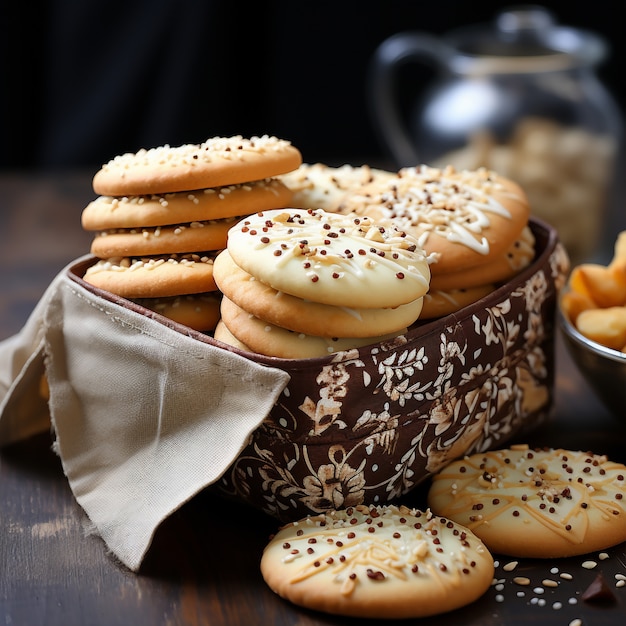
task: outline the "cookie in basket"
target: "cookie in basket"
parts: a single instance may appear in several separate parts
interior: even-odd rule
[[[301,208],[321,209],[332,212],[336,212],[342,201],[348,193],[354,192],[373,182],[384,181],[394,177],[393,173],[366,165],[354,166],[347,164],[338,167],[334,167],[321,163],[308,164],[304,162],[299,168],[278,177],[293,193],[292,207]]]
[[[514,182],[486,169],[471,171],[457,171],[451,167],[444,169],[419,166],[401,169],[395,177],[380,183],[374,183],[362,191],[350,195],[342,203],[340,210],[369,216],[376,220],[390,220],[400,228],[415,236],[433,261],[431,268],[433,279],[441,274],[465,271],[497,261],[512,248],[528,224],[530,209],[524,191]],[[449,288],[462,288],[468,285],[462,283],[447,286]]]
[[[90,231],[100,231],[110,229],[158,226],[237,217],[268,209],[288,207],[292,198],[292,192],[281,182],[274,177],[250,182],[172,193],[124,196],[99,196],[87,205],[80,216],[83,229]]]
[[[201,332],[206,332],[214,330],[220,318],[220,312],[221,294],[217,291],[158,298],[140,298],[132,300],[137,304],[157,313],[171,320]]]
[[[94,264],[88,267],[83,277],[85,281],[99,288],[126,298],[134,299],[141,298],[157,298],[217,291],[213,275],[215,252],[208,252],[204,254],[179,254],[145,257],[118,257],[97,260]]]
[[[495,553],[518,557],[551,558],[574,556],[608,548],[626,540],[626,466],[593,453],[560,449],[532,449],[524,444],[505,449],[475,454],[453,462],[434,476],[428,495],[428,505],[435,514],[447,517],[469,528]]]
[[[482,542],[470,531],[447,519],[403,506],[359,506],[312,516],[283,526],[265,547],[260,564],[262,576],[267,584],[275,593],[297,605],[332,614],[363,618],[393,619],[426,617],[458,609],[478,599],[491,585],[494,572],[493,558]]]
[[[322,337],[371,337],[397,331],[409,326],[419,318],[423,303],[423,298],[417,298],[411,302],[391,308],[361,308],[333,306],[299,298],[277,290],[258,280],[235,264],[228,250],[224,250],[216,257],[214,265],[214,277],[220,291],[231,301],[250,314],[271,324],[296,332]]]
[[[213,137],[200,144],[186,144],[176,147],[162,146],[119,155],[103,165],[93,178],[93,189],[97,194],[111,196],[158,194],[210,188],[270,178],[296,169],[303,162],[299,150],[288,141],[267,135],[247,139],[239,135],[230,137]]]

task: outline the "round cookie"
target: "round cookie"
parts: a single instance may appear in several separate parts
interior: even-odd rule
[[[176,253],[196,252],[225,249],[227,242],[228,230],[242,218],[225,219],[206,221],[197,221],[186,224],[102,231],[95,236],[91,245],[91,253],[100,258],[107,258],[121,256],[146,256]]]
[[[260,320],[241,308],[224,296],[221,303],[221,320],[226,326],[231,334],[251,351],[266,355],[289,359],[300,359],[322,357],[342,351],[390,340],[407,332],[406,328],[399,331],[378,336],[356,338],[344,337],[338,338],[320,337],[294,332]]]
[[[275,177],[251,182],[182,192],[149,195],[115,196],[99,196],[87,205],[82,212],[81,221],[83,229],[90,231],[96,231],[108,229],[159,226],[190,222],[200,220],[229,218],[246,215],[262,210],[287,207],[291,202],[292,192]]]
[[[265,582],[275,593],[297,605],[332,614],[354,617],[387,619],[418,618],[444,613],[465,606],[478,599],[491,585],[494,573],[494,559],[481,541],[469,531],[453,522],[429,513],[401,506],[359,506],[309,517],[282,527],[266,546],[262,555],[260,569]]]
[[[238,348],[240,350],[248,352],[254,352],[249,347],[235,337],[228,329],[221,319],[217,323],[214,332],[214,338],[230,346]]]
[[[219,290],[242,309],[264,321],[292,331],[309,335],[329,337],[370,337],[397,331],[413,324],[421,314],[423,298],[418,298],[411,302],[394,308],[364,309],[332,306],[306,300],[278,291],[254,278],[235,264],[226,249],[216,257],[214,265],[214,277]]]
[[[302,162],[301,153],[289,142],[272,136],[264,135],[259,137],[245,138],[241,136],[223,137],[213,137],[200,144],[186,144],[176,147],[162,146],[119,155],[103,165],[93,178],[93,189],[97,194],[115,196],[136,195],[185,191],[228,185],[263,179],[285,173],[297,168]]]
[[[213,291],[217,290],[213,275],[214,254],[177,254],[155,257],[116,257],[108,259],[100,259],[86,270],[83,279],[94,286],[130,299],[164,297]]]
[[[526,196],[519,185],[486,169],[458,172],[451,167],[442,170],[425,166],[401,169],[394,178],[383,183],[375,183],[360,192],[352,194],[345,199],[340,208],[342,212],[350,211],[369,216],[376,220],[390,220],[398,227],[416,237],[428,255],[436,261],[431,267],[432,274],[446,273],[490,262],[508,250],[519,237],[530,216],[530,210]]]
[[[428,505],[436,514],[448,517],[472,530],[493,552],[517,557],[550,558],[568,557],[605,549],[626,540],[626,466],[609,461],[606,457],[586,452],[552,449],[533,450],[524,444],[507,449],[475,454],[452,463],[435,475],[428,494]]]
[[[446,291],[455,289],[476,287],[490,283],[496,283],[508,280],[530,264],[534,257],[535,249],[535,239],[530,227],[526,226],[523,230],[521,235],[505,253],[498,256],[493,262],[484,264],[467,269],[435,275],[431,277],[430,290],[437,290]]]
[[[321,163],[309,164],[303,164],[299,168],[279,177],[282,182],[293,191],[292,207],[301,208],[321,209],[332,212],[336,212],[346,194],[353,192],[371,183],[390,179],[394,173],[372,168],[368,165],[354,166],[347,164],[337,167],[332,167]]]
[[[430,290],[424,297],[422,311],[420,315],[420,319],[432,319],[444,316],[458,311],[464,307],[470,305],[493,291],[496,286],[487,284],[465,289],[454,289],[446,291],[436,290]]]
[[[218,291],[198,294],[189,294],[164,298],[154,298],[134,299],[135,303],[176,322],[198,331],[205,332],[214,330],[220,318],[220,308],[221,296]]]
[[[366,217],[346,216],[319,210],[288,209],[259,212],[242,220],[230,230],[227,248],[235,263],[245,271],[276,290],[308,300],[336,306],[363,308],[386,308],[406,304],[424,295],[429,285],[430,274],[427,259],[415,239],[392,226],[382,227]]]

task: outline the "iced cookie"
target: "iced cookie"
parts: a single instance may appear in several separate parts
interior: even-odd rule
[[[354,617],[388,619],[427,617],[460,608],[476,600],[490,587],[494,572],[492,555],[474,534],[450,520],[403,506],[368,507],[361,505],[352,508],[320,514],[283,526],[267,545],[263,553],[260,568],[265,581],[274,592],[295,604],[327,613]]]
[[[549,449],[533,450],[523,444],[506,449],[475,454],[453,462],[435,475],[428,496],[428,505],[436,514],[448,517],[470,529],[483,540],[492,552],[519,557],[550,558],[573,556],[607,548],[626,540],[626,466],[590,452]]]
[[[301,153],[289,142],[272,136],[264,135],[259,137],[245,138],[241,136],[223,137],[213,137],[200,144],[187,144],[175,147],[167,145],[119,155],[103,165],[93,178],[93,189],[97,194],[112,196],[159,194],[223,186],[264,179],[288,172],[299,167],[302,161]]]
[[[422,309],[423,299],[418,298],[411,302],[392,308],[367,308],[341,307],[313,302],[278,291],[254,278],[235,264],[226,249],[217,256],[214,265],[214,277],[219,290],[241,308],[262,320],[289,330],[309,335],[329,337],[371,337],[398,331],[409,326],[417,320]]]
[[[346,216],[319,210],[285,209],[261,212],[242,220],[229,231],[227,248],[234,262],[247,273],[276,290],[311,301],[338,306],[361,308],[385,308],[403,305],[423,296],[428,289],[430,276],[428,262],[422,250],[414,238],[392,225],[383,227],[367,217]]]

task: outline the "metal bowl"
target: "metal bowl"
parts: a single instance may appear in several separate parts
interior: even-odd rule
[[[558,319],[559,324],[567,349],[578,369],[599,399],[615,417],[626,420],[626,354],[610,348],[589,339],[580,333],[572,323],[559,305]]]

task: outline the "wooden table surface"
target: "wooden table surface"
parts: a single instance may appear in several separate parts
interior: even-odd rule
[[[272,519],[242,505],[236,505],[204,492],[180,509],[160,527],[140,573],[133,574],[110,557],[103,542],[90,531],[88,519],[73,498],[58,459],[51,450],[51,436],[46,433],[0,450],[0,623],[8,625],[127,625],[131,624],[202,625],[268,624],[305,626],[363,623],[301,609],[276,597],[263,583],[258,566],[263,546],[278,524]],[[42,174],[0,174],[0,341],[18,331],[52,278],[72,259],[88,252],[91,236],[80,229],[80,212],[94,195],[90,187],[91,173],[58,173]],[[501,559],[495,574],[501,585],[495,585],[474,605],[436,618],[408,623],[476,625],[533,623],[568,625],[579,618],[581,624],[626,624],[626,587],[617,587],[616,575],[626,577],[626,544],[607,550],[605,555],[594,554],[564,560],[520,561],[514,573],[502,569],[511,559]],[[571,362],[561,341],[557,339],[556,396],[554,418],[531,435],[531,444],[595,451],[626,463],[626,430],[596,399]],[[609,603],[585,602],[580,595],[600,572],[615,596]],[[408,505],[423,506],[423,487],[404,498]],[[529,577],[532,585],[521,587],[511,581],[516,574]],[[581,566],[588,558],[598,562],[592,570]],[[545,579],[558,581],[558,587],[546,586]],[[559,576],[571,573],[571,580]]]

